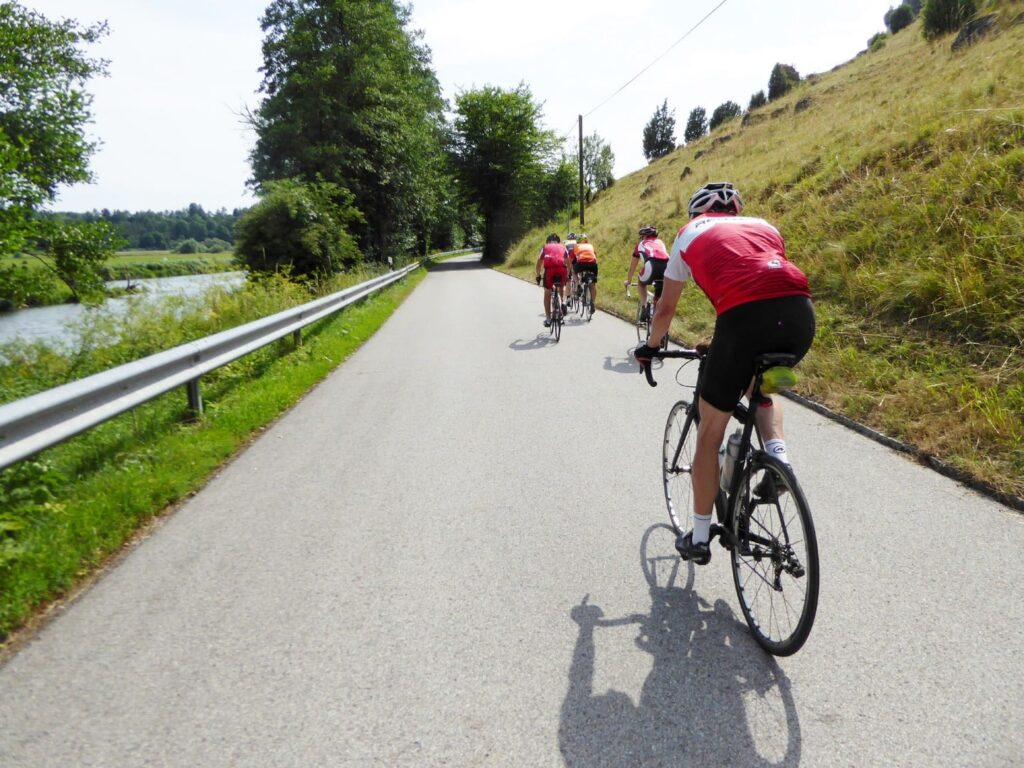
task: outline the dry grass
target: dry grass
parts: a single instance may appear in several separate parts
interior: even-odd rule
[[[603,291],[598,303],[629,316],[633,307],[620,292],[638,225],[653,221],[671,241],[672,233],[685,222],[688,196],[703,182],[728,179],[741,188],[750,214],[773,220],[786,237],[790,257],[809,274],[819,314],[819,336],[804,366],[800,392],[935,455],[1010,494],[1024,498],[1024,142],[1024,32],[1020,3],[993,3],[1000,16],[999,31],[959,53],[950,52],[951,37],[925,43],[918,22],[888,39],[885,46],[829,72],[809,78],[790,94],[751,113],[744,126],[739,119],[723,124],[712,134],[620,180],[588,208],[586,228],[601,257]],[[674,332],[688,341],[708,334],[714,320],[710,306],[698,291],[685,290]],[[506,268],[513,272],[528,271],[544,229],[533,232],[511,250]]]

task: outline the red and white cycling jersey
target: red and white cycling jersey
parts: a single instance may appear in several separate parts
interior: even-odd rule
[[[559,243],[548,243],[543,246],[540,254],[543,259],[543,265],[545,269],[558,268],[564,268],[567,252],[564,246]]]
[[[680,230],[673,244],[669,263],[665,272],[666,278],[683,282],[692,277],[712,303],[718,315],[734,307],[748,302],[796,295],[811,297],[809,285],[803,272],[786,259],[784,241],[777,229],[763,219],[720,213],[708,213],[696,217]]]
[[[652,236],[641,238],[634,248],[633,257],[640,257],[645,259],[668,260],[670,257],[667,249],[663,241],[659,238]]]

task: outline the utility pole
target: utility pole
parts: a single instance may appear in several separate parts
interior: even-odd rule
[[[584,169],[583,146],[583,137],[582,114],[579,117],[579,145],[578,149],[579,165],[579,193],[580,215],[580,225],[581,229],[585,227],[584,202]]]

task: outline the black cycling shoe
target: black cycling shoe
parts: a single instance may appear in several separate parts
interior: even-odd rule
[[[775,483],[770,473],[766,472],[762,477],[753,490],[753,495],[758,499],[762,501],[777,501],[779,497],[787,491],[786,487]]]
[[[692,541],[692,531],[678,537],[674,546],[682,559],[692,562],[696,565],[704,565],[710,562],[711,556],[709,542],[694,544]]]
[[[551,323],[551,320],[547,319],[546,318],[543,322],[543,326],[546,328],[550,327]]]

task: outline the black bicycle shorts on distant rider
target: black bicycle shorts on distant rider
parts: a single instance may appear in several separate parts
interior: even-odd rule
[[[593,281],[595,284],[598,280],[598,264],[594,261],[587,261],[583,262],[577,261],[574,265],[575,271],[577,275],[589,274],[593,275]]]
[[[737,306],[717,316],[713,339],[705,362],[701,387],[701,397],[714,407],[722,411],[731,412],[752,380],[756,356],[766,353],[785,353],[795,355],[799,361],[809,350],[815,334],[815,319],[812,301],[805,296],[789,296],[780,298],[751,302]]]
[[[669,260],[662,259],[644,258],[644,265],[638,278],[638,283],[645,285],[650,285],[653,281],[655,289],[655,298],[660,299],[663,288],[663,282],[665,270]]]

